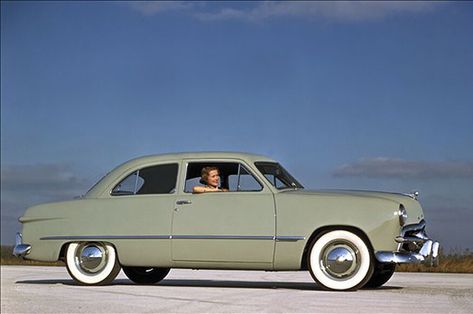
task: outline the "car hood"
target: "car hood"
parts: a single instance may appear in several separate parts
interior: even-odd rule
[[[353,209],[360,208],[360,204],[367,204],[373,201],[377,202],[379,204],[384,202],[393,204],[395,207],[388,205],[388,208],[392,208],[397,209],[401,203],[406,209],[408,213],[408,219],[407,224],[417,223],[424,218],[423,210],[419,202],[414,198],[406,194],[375,191],[351,190],[312,190],[300,189],[298,190],[282,190],[280,195],[307,197],[324,198],[328,198],[334,201],[337,199],[343,200],[350,199],[350,205]]]
[[[331,190],[327,189],[317,190],[312,190],[301,189],[297,190],[287,190],[283,193],[290,193],[304,195],[332,196],[350,196],[364,198],[371,198],[382,199],[392,201],[400,204],[415,202],[417,201],[411,196],[407,194],[387,192],[377,191],[353,190]]]

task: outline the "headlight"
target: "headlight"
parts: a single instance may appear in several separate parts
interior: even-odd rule
[[[399,219],[400,226],[404,226],[407,221],[407,211],[402,204],[401,204],[399,208],[399,213],[398,211]]]

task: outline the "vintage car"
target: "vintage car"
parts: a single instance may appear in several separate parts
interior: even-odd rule
[[[379,287],[391,278],[397,263],[421,263],[434,266],[438,263],[439,243],[428,238],[424,230],[425,224],[423,211],[415,195],[364,191],[308,191],[277,162],[266,157],[252,154],[223,152],[154,155],[138,158],[124,163],[107,174],[81,198],[69,201],[44,204],[29,208],[19,220],[23,224],[22,233],[18,233],[14,254],[31,260],[46,261],[64,260],[70,275],[78,284],[91,285],[110,284],[122,268],[129,279],[139,284],[153,284],[163,279],[172,268],[254,270],[276,271],[309,270],[314,280],[321,288],[331,290],[355,290],[364,286]],[[208,166],[218,167],[220,174],[220,185],[228,192],[192,194],[193,187],[200,184],[201,169]]]

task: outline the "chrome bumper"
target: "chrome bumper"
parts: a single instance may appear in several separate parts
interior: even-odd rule
[[[402,228],[401,235],[395,238],[395,242],[399,243],[398,251],[394,252],[386,251],[379,251],[374,254],[379,263],[391,263],[402,264],[406,263],[419,264],[424,264],[428,266],[438,266],[439,262],[439,243],[428,238],[425,232],[425,221],[423,220],[417,224],[408,225]]]
[[[23,257],[29,254],[31,250],[31,245],[27,244],[24,244],[22,240],[22,235],[21,233],[17,233],[16,236],[16,244],[13,249],[13,255],[17,257]]]

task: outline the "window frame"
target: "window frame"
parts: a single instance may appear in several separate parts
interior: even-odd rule
[[[255,166],[264,178],[269,184],[271,186],[278,191],[282,191],[288,189],[294,189],[298,190],[300,189],[304,189],[304,186],[288,171],[278,162],[262,161],[255,161],[254,164]],[[289,179],[292,179],[292,183],[296,184],[296,186],[288,187],[290,186],[279,188],[276,186],[276,182],[273,183],[259,168],[259,164],[261,166],[271,165],[275,165],[279,166],[282,171],[287,175]],[[278,180],[283,183],[280,179],[278,179]],[[274,181],[276,178],[275,176]]]
[[[143,165],[131,171],[127,171],[125,175],[119,177],[121,178],[115,182],[109,192],[109,196],[114,197],[133,196],[168,195],[177,194],[177,188],[179,184],[180,163],[175,161],[173,162],[166,162],[157,164]],[[172,192],[166,193],[155,193],[137,194],[137,189],[139,177],[140,170],[155,167],[164,166],[169,165],[177,165],[175,176],[175,183]],[[120,194],[114,194],[113,190],[114,191],[116,187],[130,176],[136,173],[135,185],[133,194],[126,194],[128,193]]]
[[[188,180],[187,176],[189,168],[189,165],[194,164],[204,164],[206,163],[214,165],[217,164],[238,164],[239,174],[242,166],[248,173],[248,174],[252,176],[257,183],[261,188],[260,190],[252,190],[244,191],[240,190],[224,192],[227,193],[260,193],[266,190],[267,188],[266,186],[252,168],[247,165],[243,160],[232,160],[210,159],[196,159],[194,160],[183,160],[185,166],[181,169],[185,169],[182,174],[182,181],[183,181],[181,185],[182,191],[185,195],[194,194],[192,191],[186,191],[186,185]]]

